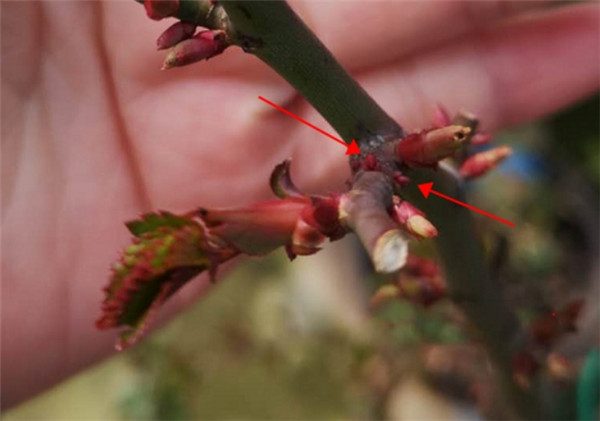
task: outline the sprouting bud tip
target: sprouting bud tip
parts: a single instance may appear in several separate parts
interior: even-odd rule
[[[401,140],[398,145],[396,151],[398,158],[410,167],[420,167],[434,166],[441,160],[451,155],[467,140],[469,135],[472,131],[470,127],[458,125],[452,125],[418,133],[410,134]]]
[[[459,171],[462,177],[469,179],[480,177],[496,167],[504,160],[512,154],[512,149],[507,146],[503,146],[482,152],[476,154],[468,158],[462,165]]]
[[[409,202],[401,199],[397,196],[394,196],[393,201],[392,216],[396,222],[400,224],[408,233],[418,238],[431,238],[437,236],[438,232],[434,225],[430,221],[426,219],[425,214]]]
[[[222,31],[201,31],[193,37],[182,41],[173,46],[166,56],[162,68],[163,70],[187,65],[204,59],[208,59],[221,53],[228,45],[223,35]]]
[[[470,144],[475,146],[482,145],[486,144],[492,141],[492,136],[490,133],[484,132],[479,132],[475,134],[474,134],[471,139]]]
[[[451,152],[458,146],[467,139],[467,137],[472,131],[470,127],[459,125],[451,125],[440,128],[431,130],[426,133],[424,138],[424,142],[441,149],[452,149]]]
[[[178,12],[179,8],[179,0],[144,0],[144,7],[149,18],[155,20],[160,20],[164,18],[174,16]]]
[[[405,225],[406,230],[410,233],[418,237],[423,238],[432,238],[438,236],[438,231],[433,224],[422,215],[416,215],[409,217]]]
[[[196,29],[196,25],[192,23],[180,21],[172,25],[168,28],[161,34],[157,40],[157,49],[160,50],[172,47],[178,43],[193,36]]]

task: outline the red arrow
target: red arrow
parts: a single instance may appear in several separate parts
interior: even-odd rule
[[[479,213],[496,220],[509,226],[514,227],[515,224],[511,222],[494,215],[465,203],[443,194],[436,191],[432,189],[433,185],[433,182],[419,184],[418,186],[425,198],[428,198],[429,194],[432,193],[442,198]]]
[[[315,126],[289,111],[277,105],[261,96],[258,97],[258,98],[268,104],[281,111],[289,116],[294,118],[326,136],[347,147],[346,155],[360,154],[361,152],[354,138],[348,146],[342,139],[337,138],[321,129]]]

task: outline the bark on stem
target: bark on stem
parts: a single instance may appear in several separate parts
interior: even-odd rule
[[[407,241],[395,222],[390,217],[387,210],[392,206],[392,197],[393,191],[391,179],[379,172],[359,172],[355,178],[352,189],[346,195],[340,206],[340,212],[342,216],[342,220],[349,228],[355,232],[368,252],[377,272],[384,273],[390,273],[398,270],[405,264],[407,253]]]

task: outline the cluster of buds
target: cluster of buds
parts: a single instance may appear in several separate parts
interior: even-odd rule
[[[575,332],[577,319],[583,307],[583,300],[578,299],[567,304],[559,310],[547,310],[530,324],[529,331],[532,341],[537,345],[547,349],[551,347],[563,334]]]
[[[409,255],[405,266],[398,279],[397,284],[399,291],[399,297],[420,305],[424,307],[428,307],[436,303],[440,300],[446,297],[446,288],[445,283],[437,265],[431,260],[413,255]]]
[[[434,114],[434,128],[408,134],[397,143],[395,153],[399,161],[409,168],[435,168],[441,160],[453,157],[458,161],[460,175],[466,179],[472,179],[482,176],[498,166],[504,160],[512,154],[511,148],[505,146],[478,152],[464,159],[457,153],[468,146],[481,146],[489,143],[493,139],[489,133],[477,131],[478,121],[473,114],[463,111],[459,112],[454,118],[450,118],[446,110],[438,104]]]
[[[186,65],[211,58],[222,53],[230,44],[229,38],[227,34],[228,22],[221,7],[211,0],[188,2],[180,0],[137,0],[142,2],[149,18],[156,20],[173,17],[181,19],[163,32],[156,41],[158,50],[170,48],[163,63],[162,70]],[[195,33],[199,25],[202,29]]]
[[[446,288],[445,283],[438,267],[432,260],[413,255],[409,255],[403,268],[394,284],[387,284],[379,288],[371,298],[370,303],[372,307],[377,307],[384,303],[394,299],[401,299],[406,300],[426,308],[436,303],[440,300],[446,297]]]
[[[575,332],[577,319],[583,307],[583,300],[578,299],[567,304],[559,310],[547,310],[529,324],[528,339],[523,350],[514,354],[512,359],[513,379],[524,388],[530,388],[532,378],[540,369],[544,368],[550,377],[559,383],[563,383],[571,379],[574,373],[573,368],[566,358],[555,352],[548,352],[563,334]]]
[[[471,132],[471,128],[458,125],[450,125],[440,128],[432,129],[410,134],[401,140],[397,145],[396,152],[398,159],[410,168],[427,167],[436,167],[439,161],[454,154],[457,150],[463,146]]]
[[[461,176],[466,179],[471,179],[479,177],[485,174],[495,167],[501,162],[511,155],[512,151],[510,147],[504,146],[477,153],[475,154],[464,161],[459,170]]]

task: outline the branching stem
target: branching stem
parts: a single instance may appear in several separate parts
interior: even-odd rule
[[[219,3],[220,11],[211,10],[213,3],[208,0],[181,0],[185,5],[178,13],[177,18],[212,27],[216,24],[226,31],[231,41],[259,58],[276,71],[300,93],[331,125],[348,144],[353,138],[358,142],[363,152],[380,147],[386,141],[397,140],[403,136],[402,129],[341,66],[327,49],[285,2],[232,0]],[[501,285],[492,283],[481,244],[475,231],[471,214],[467,209],[434,199],[424,200],[415,186],[420,182],[434,181],[437,189],[460,199],[463,193],[456,178],[444,171],[419,170],[411,172],[412,186],[404,189],[411,200],[427,213],[428,218],[437,226],[439,233],[436,243],[446,276],[450,297],[464,312],[481,337],[494,361],[505,394],[515,410],[514,417],[536,418],[538,410],[534,397],[520,389],[511,379],[511,356],[522,339],[522,332],[514,314],[505,303]],[[391,183],[382,172],[357,174],[347,207],[347,224],[357,233],[376,263],[378,250],[377,242],[387,234],[395,241],[400,238],[395,225],[386,214],[392,195]],[[390,250],[394,251],[395,244],[401,244],[392,241]]]
[[[223,5],[232,23],[239,44],[273,68],[303,95],[338,132],[346,142],[356,139],[361,146],[378,146],[385,140],[397,139],[403,135],[401,127],[389,117],[340,65],[326,48],[297,16],[285,2],[243,1],[226,1]],[[433,200],[425,201],[415,188],[419,181],[432,181],[445,192],[461,197],[462,191],[455,178],[444,172],[414,171],[413,180],[413,198],[439,229],[440,234],[436,242],[447,279],[451,299],[460,307],[477,330],[496,364],[500,382],[507,398],[512,404],[516,417],[536,418],[538,409],[534,398],[521,390],[511,379],[512,370],[510,359],[521,335],[517,320],[506,304],[500,285],[492,284],[481,245],[475,230],[471,214],[464,208]],[[370,219],[380,222],[377,229],[367,229],[356,224],[369,219],[363,215],[357,216],[355,211],[350,223],[372,255],[375,249],[373,240],[388,228],[381,210],[385,208],[385,199],[381,199],[379,208],[374,202],[377,198],[378,186],[384,189],[385,183],[362,179],[376,189],[370,194],[362,195],[358,201],[369,201],[369,210],[375,217]]]
[[[370,172],[360,172],[356,175],[352,188],[341,205],[341,211],[345,224],[357,234],[369,254],[377,272],[384,273],[390,273],[398,270],[405,264],[407,253],[407,239],[398,228],[397,224],[388,216],[388,210],[392,205],[392,197],[393,193],[392,180],[381,172],[368,171]]]

